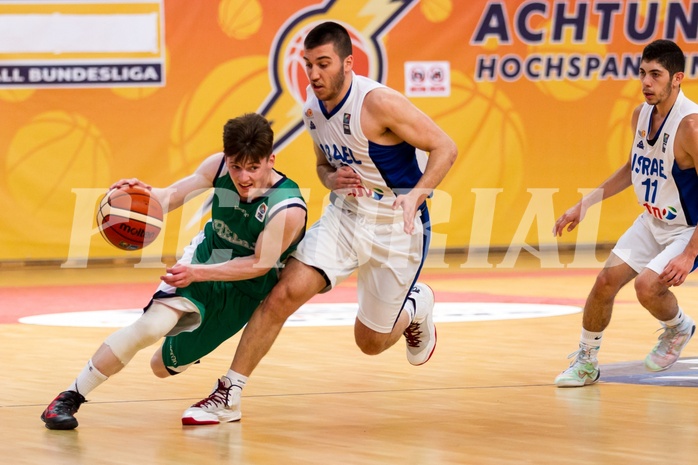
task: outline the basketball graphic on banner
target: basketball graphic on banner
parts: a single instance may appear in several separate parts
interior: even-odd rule
[[[218,22],[223,32],[229,37],[240,40],[245,39],[253,35],[260,29],[263,18],[263,12],[262,7],[258,0],[220,0],[218,12]]]
[[[259,103],[269,91],[269,81],[267,68],[268,56],[249,56],[244,58],[234,59],[222,64],[209,73],[196,89],[182,101],[175,115],[171,135],[171,143],[169,153],[170,168],[172,176],[180,176],[190,173],[205,157],[222,149],[221,137],[224,124],[231,118],[249,112],[255,112]]]
[[[450,17],[452,9],[453,9],[452,0],[422,0],[420,3],[420,8],[426,19],[431,22],[436,23],[444,21]]]
[[[35,89],[2,89],[0,92],[0,99],[7,102],[14,103],[22,102],[28,99],[35,93]]]
[[[4,165],[6,187],[18,208],[13,220],[18,224],[32,224],[30,228],[22,227],[22,234],[32,236],[36,235],[42,244],[49,244],[53,241],[66,243],[73,219],[72,210],[75,200],[72,190],[76,188],[107,185],[111,182],[110,167],[110,148],[101,131],[85,117],[76,113],[56,111],[40,114],[18,130],[10,142]],[[51,235],[46,236],[46,231],[54,231]],[[58,230],[64,234],[58,235]]]
[[[319,23],[311,23],[298,31],[290,40],[285,50],[283,58],[283,74],[287,90],[290,91],[294,98],[297,102],[303,104],[307,97],[306,92],[309,82],[305,68],[305,62],[303,58],[303,42],[305,37],[310,30]],[[343,24],[349,33],[352,41],[353,57],[353,69],[356,74],[370,77],[374,75],[375,71],[371,66],[369,58],[369,51],[364,39],[358,33],[354,32],[350,26]]]

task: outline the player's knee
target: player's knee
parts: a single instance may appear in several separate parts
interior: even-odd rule
[[[641,305],[646,307],[652,303],[662,292],[666,291],[666,286],[660,285],[655,275],[651,274],[642,273],[636,277],[634,285],[637,298]]]
[[[376,341],[370,340],[356,340],[356,344],[363,353],[367,355],[378,355],[384,351],[384,343],[380,343]]]
[[[297,292],[287,283],[280,282],[275,285],[275,286],[270,294],[266,298],[256,311],[261,313],[268,319],[275,322],[285,322],[298,308],[302,303],[298,304],[299,297]]]
[[[354,332],[356,344],[363,353],[367,355],[377,355],[383,352],[386,348],[386,344],[389,334],[382,334],[369,329],[357,322],[355,326],[355,332]]]
[[[592,290],[592,294],[602,298],[610,298],[614,296],[619,291],[620,287],[610,274],[603,271],[597,276],[597,278]]]
[[[171,375],[165,366],[162,359],[161,350],[157,350],[153,355],[150,362],[150,366],[153,373],[156,377],[161,378],[165,378],[171,376]]]
[[[123,365],[127,365],[136,353],[145,348],[155,343],[167,333],[172,326],[167,322],[162,322],[157,316],[144,314],[140,318],[130,325],[123,328],[113,333],[105,339],[105,344],[109,346],[116,357],[121,361]]]

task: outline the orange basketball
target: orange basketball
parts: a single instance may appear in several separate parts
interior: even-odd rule
[[[150,244],[156,239],[162,228],[163,218],[162,206],[156,198],[152,196],[149,190],[136,186],[126,186],[118,189],[111,189],[101,200],[97,216],[97,223],[102,236],[110,243],[118,248],[131,251],[140,249]]]

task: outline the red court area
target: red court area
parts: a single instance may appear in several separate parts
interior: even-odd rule
[[[8,324],[17,323],[20,318],[35,315],[68,312],[141,308],[147,304],[157,287],[157,282],[141,283],[93,284],[5,287],[0,287],[0,324]],[[475,302],[532,303],[582,306],[584,301],[581,297],[569,298],[564,296],[546,297],[501,293],[464,291],[460,292],[444,290],[455,277],[451,274],[431,275],[424,279],[435,289],[437,302]],[[357,301],[355,279],[350,279],[328,293],[315,296],[310,303],[353,303]],[[551,271],[527,272],[517,272],[513,271],[506,274],[511,278],[532,278],[550,279]],[[502,273],[479,273],[469,278],[479,280],[493,278],[501,279]],[[589,274],[587,270],[571,272],[576,273]]]

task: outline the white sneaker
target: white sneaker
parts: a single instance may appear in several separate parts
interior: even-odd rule
[[[218,424],[221,422],[228,422],[239,421],[241,418],[240,404],[241,400],[241,390],[237,386],[233,386],[230,379],[223,375],[217,382],[217,385],[209,396],[194,404],[183,413],[182,418],[182,425],[205,425]]]
[[[569,355],[568,358],[575,357],[568,368],[558,375],[555,379],[555,384],[559,387],[580,387],[596,383],[600,376],[600,372],[597,358],[598,348],[582,346],[580,345],[579,350]]]
[[[679,327],[664,327],[664,330],[660,336],[658,342],[655,346],[645,358],[645,365],[648,370],[655,371],[662,371],[671,367],[678,360],[683,349],[692,337],[695,331],[695,325],[692,319],[686,314],[684,323]]]
[[[403,333],[405,337],[407,346],[407,358],[410,363],[417,366],[426,363],[430,358],[434,352],[437,340],[436,328],[433,321],[434,295],[433,291],[428,285],[421,283],[416,283],[409,294],[408,299],[412,299],[416,308],[415,316],[412,322]]]

